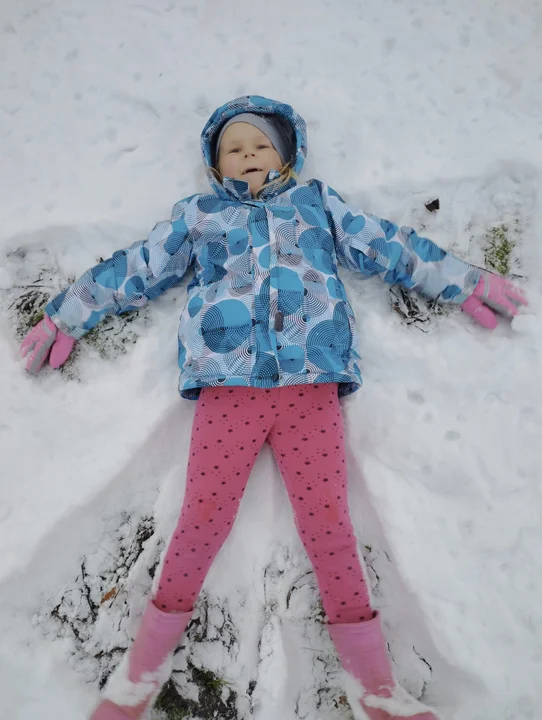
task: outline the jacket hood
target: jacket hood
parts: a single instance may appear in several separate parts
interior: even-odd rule
[[[248,191],[248,184],[242,181],[227,182],[223,185],[218,181],[211,169],[214,161],[215,146],[221,129],[226,122],[237,115],[248,112],[264,115],[274,115],[291,131],[292,143],[292,166],[296,174],[300,174],[307,152],[307,139],[306,124],[303,118],[295,112],[291,106],[262,96],[252,95],[235,99],[221,106],[211,115],[204,128],[201,135],[201,145],[204,163],[207,170],[207,176],[214,191],[221,197],[243,197]],[[283,192],[286,187],[282,186],[279,191]],[[272,194],[277,191],[270,188]]]

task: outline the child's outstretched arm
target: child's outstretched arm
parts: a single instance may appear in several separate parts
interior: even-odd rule
[[[66,361],[76,340],[82,337],[108,315],[117,314],[142,307],[148,300],[158,296],[181,280],[192,260],[192,246],[187,215],[192,197],[175,204],[170,221],[158,223],[148,236],[147,240],[136,242],[126,249],[115,252],[111,258],[88,270],[82,276],[59,295],[49,302],[45,309],[45,317],[27,334],[21,346],[21,353],[27,357],[26,368],[29,372],[37,373],[49,355],[52,367],[58,367]]]
[[[459,259],[443,250],[430,240],[419,236],[412,228],[399,227],[388,221],[365,213],[352,211],[333,189],[318,181],[313,181],[318,186],[334,237],[339,262],[350,269],[360,272],[368,276],[378,274],[385,282],[401,285],[437,302],[456,304],[485,327],[493,329],[498,324],[494,311],[510,319],[517,314],[521,305],[527,305],[527,301],[520,290],[505,278],[481,269]]]

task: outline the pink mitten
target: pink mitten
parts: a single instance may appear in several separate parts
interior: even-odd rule
[[[489,329],[494,329],[497,324],[496,312],[509,319],[517,315],[521,306],[527,306],[528,302],[520,289],[504,277],[483,271],[479,281],[473,293],[462,305],[462,310],[468,313],[476,322]]]
[[[58,329],[49,316],[45,315],[43,319],[33,328],[29,331],[23,340],[20,348],[21,356],[28,357],[26,364],[26,370],[34,375],[38,372],[49,355],[49,363],[55,369],[64,364],[68,358],[76,341]]]

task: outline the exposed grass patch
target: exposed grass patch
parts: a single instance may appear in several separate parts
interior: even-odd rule
[[[184,697],[178,692],[174,680],[170,679],[163,688],[155,704],[156,710],[163,712],[168,720],[182,720],[188,717],[197,717],[203,720],[213,720],[217,718],[224,720],[236,720],[238,716],[236,701],[237,694],[228,681],[208,669],[197,667],[188,659],[187,674],[190,678],[191,682],[198,687],[198,701]],[[226,700],[223,691],[227,687],[228,695]]]
[[[491,228],[486,235],[487,243],[484,248],[484,255],[486,266],[502,275],[508,275],[511,269],[511,257],[516,244],[511,238],[508,226],[502,224]]]

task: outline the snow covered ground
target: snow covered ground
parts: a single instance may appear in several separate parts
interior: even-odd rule
[[[502,226],[513,243],[510,267],[532,302],[525,316],[488,334],[456,311],[411,324],[384,285],[345,275],[363,343],[365,388],[344,402],[349,438],[351,509],[385,621],[397,673],[411,692],[440,707],[445,720],[524,720],[542,718],[542,495],[540,483],[542,412],[542,6],[538,0],[363,0],[235,1],[130,0],[3,0],[0,6],[0,475],[0,715],[11,720],[84,720],[97,699],[99,683],[126,644],[182,498],[193,405],[176,394],[176,325],[186,294],[183,286],[168,293],[135,318],[106,325],[92,343],[85,343],[67,372],[27,377],[18,361],[17,305],[32,286],[50,293],[112,251],[146,235],[179,198],[203,188],[198,135],[211,110],[236,95],[255,92],[290,102],[309,122],[309,157],[305,175],[323,178],[356,206],[420,230],[440,244],[482,265],[488,259],[484,249]],[[193,667],[217,673],[228,717],[287,720],[349,717],[342,676],[320,616],[313,580],[271,453],[264,450],[255,468],[235,527],[207,581],[198,620],[176,662],[176,678],[198,718]],[[423,205],[438,196],[441,210],[430,214]]]

